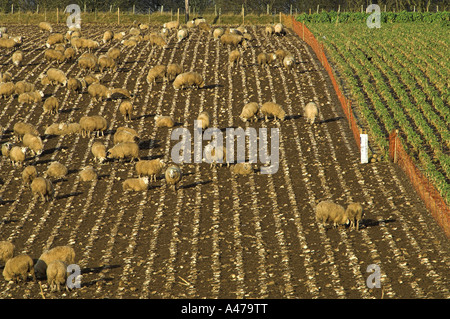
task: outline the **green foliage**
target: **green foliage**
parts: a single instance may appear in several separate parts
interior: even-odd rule
[[[450,12],[411,12],[403,11],[398,13],[390,12],[381,12],[380,18],[382,23],[397,23],[416,22],[439,23],[442,25],[448,25],[450,18]],[[314,13],[310,15],[306,13],[299,14],[296,18],[297,21],[308,23],[334,23],[337,21],[340,23],[345,23],[358,22],[365,23],[367,19],[372,13],[350,12],[340,12],[332,11],[328,12],[324,11],[320,13]]]

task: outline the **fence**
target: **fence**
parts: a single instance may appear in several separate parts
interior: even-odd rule
[[[434,218],[442,228],[450,239],[450,208],[434,186],[432,184],[418,168],[407,153],[404,148],[398,137],[398,132],[394,131],[389,136],[389,157],[395,163],[406,173],[413,186]],[[346,98],[339,87],[330,65],[325,55],[323,44],[319,43],[311,31],[307,28],[305,24],[295,20],[295,16],[288,16],[280,13],[280,19],[284,25],[290,28],[310,46],[327,72],[330,78],[355,139],[356,143],[360,149],[360,133],[361,129],[358,125],[352,109],[351,100]]]

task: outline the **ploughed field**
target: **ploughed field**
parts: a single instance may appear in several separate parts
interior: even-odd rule
[[[22,120],[36,125],[44,142],[44,152],[37,157],[28,155],[25,165],[35,165],[41,175],[52,161],[57,160],[69,168],[69,175],[63,180],[54,180],[55,198],[46,204],[32,196],[30,188],[21,183],[22,168],[15,168],[4,158],[1,163],[0,240],[10,240],[15,244],[17,253],[26,253],[36,260],[44,250],[59,245],[71,245],[76,251],[76,262],[82,270],[81,287],[68,292],[51,292],[45,281],[41,281],[43,294],[50,298],[450,298],[450,245],[443,232],[419,200],[403,173],[394,164],[383,161],[367,164],[359,164],[359,152],[326,74],[305,43],[289,29],[286,36],[265,38],[263,26],[247,28],[253,39],[247,49],[241,49],[242,64],[233,68],[228,63],[230,48],[224,47],[209,34],[193,29],[188,38],[177,44],[176,34],[169,34],[167,49],[153,48],[146,41],[123,51],[117,72],[105,73],[102,83],[111,87],[123,87],[134,93],[133,104],[136,110],[130,122],[125,122],[118,110],[120,100],[92,101],[88,93],[69,94],[64,87],[52,85],[42,87],[38,76],[52,66],[44,62],[43,55],[47,34],[41,34],[36,26],[9,26],[10,35],[23,35],[24,64],[18,68],[10,66],[11,54],[1,50],[1,71],[11,71],[14,81],[26,80],[59,99],[61,107],[57,116],[43,115],[42,104],[19,106],[16,97],[1,101],[0,121],[3,131],[1,143],[12,140],[14,122]],[[254,163],[255,173],[248,176],[233,176],[226,166],[210,167],[209,163],[185,163],[181,165],[183,177],[176,192],[167,187],[162,175],[143,192],[122,192],[122,180],[135,176],[134,163],[114,161],[95,163],[89,147],[97,140],[112,148],[115,129],[126,124],[140,133],[140,159],[163,158],[170,162],[172,149],[179,140],[171,140],[171,130],[185,126],[193,134],[194,120],[202,110],[210,112],[213,127],[224,129],[234,127],[279,128],[279,170],[274,174],[258,174],[261,162]],[[362,202],[365,212],[359,231],[348,228],[319,227],[315,220],[314,209],[319,200],[330,199],[345,206],[350,201]],[[172,84],[159,80],[154,84],[146,84],[146,74],[152,66],[173,62],[182,64],[185,71],[193,70],[203,74],[205,88],[174,91]],[[108,128],[103,137],[74,135],[62,136],[44,136],[45,127],[54,122],[78,122],[82,116],[99,114],[107,118]],[[239,115],[244,104],[252,101],[259,102],[274,101],[282,105],[287,114],[286,121],[241,122]],[[294,54],[296,62],[292,74],[281,67],[260,68],[256,62],[257,53],[274,50],[282,47]],[[40,286],[31,281],[17,285],[0,278],[0,298],[42,298]],[[308,124],[302,114],[302,107],[311,100],[319,104],[320,116],[315,125]],[[171,115],[180,124],[172,129],[154,127],[154,118],[156,114]],[[379,265],[381,288],[367,288],[368,265]],[[81,182],[78,173],[81,168],[93,164],[100,177],[96,182]],[[100,41],[108,26],[84,25],[82,35]],[[69,76],[83,76],[76,62],[65,62],[59,67]],[[118,41],[93,51],[99,55],[112,46],[123,47]],[[113,31],[128,31],[128,26],[114,26]],[[65,32],[66,27],[58,26],[55,31]]]

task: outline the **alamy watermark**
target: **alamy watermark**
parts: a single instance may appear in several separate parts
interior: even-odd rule
[[[381,26],[381,11],[379,5],[375,4],[370,4],[366,9],[366,13],[372,13],[370,12],[375,11],[367,17],[366,24],[369,28],[380,28]]]
[[[235,144],[236,146],[236,163],[246,162],[246,144],[248,144],[248,163],[256,163],[259,156],[259,161],[266,166],[260,168],[261,174],[274,174],[278,171],[279,165],[279,128],[270,128],[270,155],[268,151],[268,128],[261,128],[257,131],[255,128],[249,127],[244,130],[243,128],[225,128],[225,143],[224,142],[224,135],[221,129],[215,128],[208,128],[204,131],[198,127],[199,121],[194,120],[193,145],[193,163],[200,163],[205,162],[210,163],[215,162],[220,163],[224,163],[223,156],[211,156],[212,152],[215,154],[223,154],[223,147],[225,146],[225,163],[235,163]],[[186,128],[177,128],[172,131],[171,140],[178,140],[179,142],[175,144],[171,151],[171,158],[174,163],[192,163],[192,133]],[[203,146],[203,141],[212,141],[204,147]]]
[[[371,264],[367,267],[366,272],[372,272],[368,277],[366,281],[366,284],[368,288],[381,288],[381,271],[380,267],[376,264]]]
[[[66,285],[69,289],[80,288],[81,286],[81,271],[80,267],[76,264],[71,264],[67,266],[67,270],[66,270],[68,274],[66,281]]]
[[[72,13],[67,17],[66,22],[66,24],[68,28],[74,27],[79,28],[81,28],[81,10],[78,4],[71,4],[66,7],[65,12],[70,13]]]

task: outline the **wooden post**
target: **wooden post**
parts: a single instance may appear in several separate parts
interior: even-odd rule
[[[160,12],[162,15],[163,11],[163,5],[161,5],[161,12]]]
[[[38,15],[39,11],[39,5],[37,5],[37,9],[36,12]]]
[[[110,5],[110,14],[112,11],[112,5]]]
[[[59,10],[57,7],[57,24],[59,24]]]
[[[267,4],[267,15],[269,15],[269,4]]]
[[[178,7],[177,12],[177,21],[179,24],[179,16],[180,10]]]
[[[245,15],[244,10],[244,5],[242,5],[242,25],[244,25],[245,17],[244,19]]]
[[[218,20],[220,25],[221,21],[221,8],[219,8],[219,19]]]
[[[280,10],[279,15],[279,21],[281,24],[282,20],[282,14]]]
[[[11,14],[14,14],[14,4],[11,4]]]
[[[118,20],[117,19],[119,25],[120,23],[120,9],[118,6],[117,11],[117,18]]]
[[[189,20],[189,0],[185,0],[185,22],[186,24]]]
[[[86,3],[84,3],[84,13],[86,13]]]
[[[290,16],[292,16],[293,8],[292,3],[290,6]]]
[[[135,5],[133,3],[133,16],[135,13]]]
[[[319,11],[319,7],[320,5],[318,3],[317,8],[316,14],[317,13],[318,15]]]
[[[309,15],[311,15],[311,8],[309,8]]]
[[[216,4],[214,5],[215,11],[215,16],[217,16],[217,9]]]

